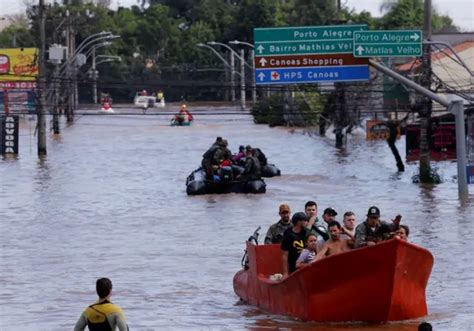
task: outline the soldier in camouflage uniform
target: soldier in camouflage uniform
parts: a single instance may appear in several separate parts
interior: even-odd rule
[[[286,204],[281,204],[279,207],[280,220],[276,223],[270,226],[267,232],[264,243],[269,244],[281,243],[283,238],[283,234],[288,228],[292,227],[290,220],[291,216],[291,212],[290,207]]]
[[[380,211],[378,207],[374,206],[369,208],[366,221],[360,224],[356,227],[355,234],[355,248],[374,245],[378,242],[389,239],[392,235],[393,232],[397,230],[400,226],[401,216],[398,214],[391,224],[380,220]]]

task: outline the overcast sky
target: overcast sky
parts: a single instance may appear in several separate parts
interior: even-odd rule
[[[474,32],[474,0],[432,0],[433,6],[437,9],[438,13],[449,15],[453,20],[455,24],[461,27],[462,31]],[[357,12],[364,10],[370,11],[373,17],[377,17],[381,16],[379,8],[383,0],[342,0],[342,2],[351,8],[355,8]],[[0,0],[1,15],[6,15],[24,12],[24,0]],[[115,9],[118,5],[123,6],[129,6],[137,4],[137,0],[112,0],[113,6]],[[47,2],[55,2],[51,0],[44,0]]]

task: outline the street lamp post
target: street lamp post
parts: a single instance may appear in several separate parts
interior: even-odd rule
[[[231,92],[231,102],[235,102],[236,99],[235,94],[235,72],[236,74],[235,67],[235,60],[234,53],[235,53],[231,48],[224,44],[212,41],[211,42],[207,42],[208,45],[219,45],[229,49],[230,65],[230,72]]]
[[[117,61],[121,62],[121,58],[119,56],[95,55],[95,51],[96,47],[95,46],[92,52],[92,59],[91,76],[93,83],[92,92],[94,105],[98,103],[98,91],[97,87],[98,75],[99,73],[96,67],[101,64],[107,62]],[[105,58],[105,59],[98,62],[95,61],[99,58]]]
[[[229,44],[239,45],[243,45],[247,46],[251,48],[251,53],[250,55],[252,63],[252,68],[251,66],[252,74],[252,100],[255,105],[257,97],[256,89],[256,85],[255,68],[255,60],[254,45],[251,44],[246,42],[235,40],[234,41],[230,41]]]
[[[213,42],[208,42],[209,45],[218,45],[224,47],[229,50],[231,55],[231,59],[232,59],[234,55],[241,60],[241,65],[240,76],[241,80],[241,98],[240,96],[242,110],[243,108],[244,110],[246,105],[245,76],[245,65],[249,66],[251,70],[252,68],[245,61],[244,49],[241,49],[240,55],[234,51],[231,47],[225,44],[217,42],[211,41]],[[234,84],[232,84],[232,90],[234,96]],[[235,73],[234,69],[232,72]]]
[[[227,68],[231,68],[234,66],[231,66],[227,60],[223,58],[221,54],[214,49],[214,48],[202,43],[199,43],[195,46],[207,48],[211,50],[227,67]],[[226,73],[228,72],[226,69]],[[227,95],[225,96],[227,97]],[[226,99],[227,102],[227,98]]]

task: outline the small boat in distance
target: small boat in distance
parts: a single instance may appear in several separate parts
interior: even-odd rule
[[[111,105],[111,101],[110,98],[109,98],[102,100],[101,108],[99,111],[99,113],[103,113],[110,114],[115,113]]]
[[[392,239],[372,246],[356,249],[319,260],[304,268],[297,270],[284,280],[272,280],[274,275],[282,272],[280,245],[256,245],[247,241],[247,262],[243,269],[237,272],[233,280],[234,291],[245,302],[267,310],[275,314],[287,315],[306,321],[331,322],[346,322],[350,321],[379,322],[397,321],[417,318],[427,315],[427,309],[425,291],[433,264],[433,256],[428,250],[410,243],[397,239]]]
[[[138,92],[135,94],[134,99],[134,105],[145,110],[149,108],[153,108],[158,107],[164,108],[165,106],[165,99],[162,93],[158,93],[159,97],[159,99],[157,96],[153,95],[148,95],[148,94],[145,89],[144,91]]]
[[[182,104],[180,111],[176,114],[174,115],[170,122],[171,126],[190,126],[194,120],[194,118],[190,112],[188,110],[186,104]]]

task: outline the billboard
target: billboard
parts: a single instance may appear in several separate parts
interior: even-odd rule
[[[35,81],[38,73],[38,55],[39,53],[37,48],[4,48],[0,50],[0,82],[10,82],[31,81]]]

